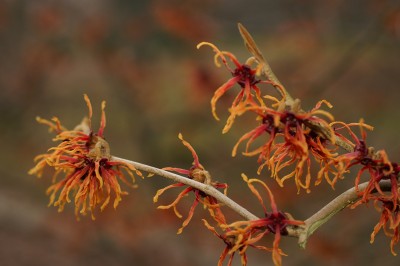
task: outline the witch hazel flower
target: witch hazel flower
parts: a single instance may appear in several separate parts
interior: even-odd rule
[[[246,175],[242,174],[242,178],[247,184],[252,193],[254,194],[260,203],[263,209],[264,217],[256,220],[244,221],[239,221],[229,224],[222,224],[218,225],[225,231],[221,234],[217,233],[216,229],[204,221],[206,227],[218,237],[223,240],[226,246],[221,255],[220,260],[218,265],[221,265],[228,254],[230,255],[228,265],[231,265],[234,253],[238,252],[241,257],[242,265],[247,265],[247,260],[246,251],[248,247],[251,247],[262,250],[272,252],[272,258],[274,265],[282,265],[282,260],[281,256],[285,255],[279,247],[281,236],[288,234],[287,230],[287,226],[300,226],[305,223],[302,221],[294,220],[291,215],[278,210],[274,197],[268,186],[262,181],[258,179],[249,179]],[[270,248],[256,244],[268,234],[275,234],[272,248]],[[257,188],[253,184],[258,183],[265,191],[270,202],[271,211],[268,211],[264,203],[264,200]]]
[[[203,46],[209,46],[214,50],[215,54],[214,61],[217,67],[221,67],[220,60],[233,77],[231,78],[216,90],[211,100],[211,105],[212,113],[215,119],[219,120],[216,111],[216,105],[218,101],[227,91],[231,89],[238,83],[240,90],[234,99],[230,108],[229,109],[230,115],[224,128],[223,133],[228,132],[232,125],[236,117],[242,115],[244,112],[246,107],[251,106],[265,106],[264,101],[262,97],[260,87],[259,89],[259,84],[270,84],[279,88],[280,85],[268,80],[262,80],[257,78],[260,74],[263,64],[259,63],[253,68],[250,66],[257,61],[253,58],[249,58],[244,64],[240,63],[236,57],[230,52],[219,50],[214,44],[207,42],[202,42],[197,45],[197,49]],[[228,59],[233,63],[234,67],[232,69],[228,63]]]
[[[272,171],[272,176],[282,187],[284,181],[293,177],[298,190],[303,189],[310,193],[311,174],[310,170],[311,166],[311,156],[322,165],[327,163],[330,159],[336,156],[335,147],[331,144],[335,142],[333,129],[329,125],[328,120],[333,121],[333,116],[328,112],[321,109],[322,104],[332,107],[329,102],[323,100],[317,103],[315,107],[308,112],[302,111],[296,101],[291,110],[285,108],[285,102],[274,98],[274,105],[278,108],[274,109],[265,106],[249,107],[248,110],[257,114],[258,126],[243,135],[238,141],[234,147],[232,152],[232,156],[236,156],[238,148],[241,143],[246,141],[245,151],[242,154],[246,156],[254,156],[258,155],[258,162],[260,165],[258,170],[259,175],[265,166]],[[329,132],[330,138],[321,135],[311,126],[316,124],[323,126]],[[259,138],[266,138],[265,142],[261,141],[261,145],[250,151],[251,144]],[[282,177],[279,173],[292,166],[292,170]]]
[[[366,188],[362,191],[360,191],[360,195],[362,196],[359,201],[361,203],[367,203],[370,197],[384,197],[386,201],[387,200],[391,200],[394,206],[397,206],[399,201],[399,193],[398,189],[399,183],[400,166],[396,163],[390,161],[385,151],[380,149],[378,152],[374,153],[372,157],[368,157],[364,158],[361,162],[362,167],[357,174],[356,181],[355,185],[357,189],[361,178],[363,173],[367,172],[369,176],[368,184]],[[385,193],[380,189],[379,182],[383,180],[389,180],[391,184],[391,190],[389,194]],[[378,193],[378,196],[374,193],[375,189]]]
[[[113,197],[113,205],[115,209],[122,199],[122,195],[129,194],[122,190],[120,185],[120,181],[133,188],[136,188],[134,173],[142,177],[141,172],[136,169],[131,165],[127,163],[112,161],[109,144],[104,137],[104,130],[106,125],[105,106],[105,101],[102,102],[101,109],[101,117],[100,126],[97,132],[93,132],[91,124],[92,112],[92,105],[86,93],[84,96],[89,112],[88,117],[84,118],[81,123],[72,130],[68,130],[62,125],[58,118],[53,118],[51,121],[37,117],[37,121],[42,124],[49,126],[50,130],[57,134],[53,141],[60,142],[56,146],[49,149],[47,153],[39,155],[35,158],[36,166],[29,170],[29,174],[42,176],[46,168],[51,168],[55,171],[52,180],[52,185],[48,188],[46,193],[50,196],[49,206],[53,205],[58,207],[58,211],[61,212],[66,204],[72,202],[71,197],[73,198],[76,216],[79,220],[79,215],[86,215],[89,210],[93,220],[95,219],[94,210],[99,206],[101,212],[108,205]],[[130,177],[131,181],[126,178],[126,173]]]
[[[218,202],[214,197],[208,195],[202,191],[190,186],[188,186],[183,183],[176,183],[158,190],[152,200],[156,203],[161,195],[166,191],[174,188],[185,187],[178,195],[176,199],[170,205],[161,205],[156,208],[161,209],[168,209],[173,208],[175,215],[179,218],[183,218],[177,208],[178,203],[182,200],[182,198],[192,192],[194,193],[195,198],[190,209],[187,217],[182,224],[182,227],[178,229],[178,234],[182,233],[184,228],[188,225],[192,218],[197,205],[200,203],[208,210],[213,219],[220,223],[224,223],[225,219]],[[199,158],[195,150],[188,142],[184,140],[182,135],[180,132],[178,136],[184,146],[187,147],[192,154],[193,160],[192,166],[188,169],[177,168],[173,167],[165,167],[163,170],[174,172],[184,175],[191,179],[214,187],[218,189],[223,189],[225,195],[228,187],[228,184],[213,181],[210,175],[200,163]]]
[[[392,200],[387,200],[383,198],[375,198],[374,202],[376,210],[381,213],[380,219],[374,228],[373,232],[371,234],[371,238],[370,243],[374,243],[375,237],[382,228],[385,234],[385,235],[391,238],[390,246],[391,252],[395,257],[397,254],[394,250],[396,244],[398,244],[400,239],[400,199],[397,199],[397,203],[395,205]],[[381,206],[378,205],[381,204]]]
[[[233,261],[234,256],[237,252],[241,258],[241,265],[246,266],[247,264],[247,256],[246,252],[249,247],[265,251],[272,252],[272,248],[268,248],[264,246],[254,244],[257,242],[267,233],[263,232],[258,234],[254,234],[250,231],[243,231],[235,229],[231,229],[228,225],[224,224],[220,224],[220,226],[224,231],[224,233],[218,233],[215,227],[211,226],[207,221],[208,220],[203,219],[204,224],[208,230],[210,230],[213,234],[224,242],[225,246],[224,250],[222,251],[217,265],[222,266],[227,257],[229,256],[227,265],[231,266]]]
[[[334,180],[341,179],[344,173],[347,173],[352,166],[359,164],[366,158],[372,156],[374,151],[366,146],[366,133],[365,129],[373,130],[373,127],[366,125],[362,119],[357,123],[351,123],[347,124],[343,122],[337,121],[331,123],[331,125],[334,129],[335,136],[352,146],[353,150],[349,152],[340,155],[335,158],[335,160],[332,160],[330,166],[335,167],[337,171],[334,177]],[[358,138],[351,128],[353,126],[359,126],[361,134],[361,138]],[[344,135],[347,133],[350,137],[350,139]],[[365,169],[364,169],[358,173],[362,173]],[[344,133],[343,130],[346,130]]]
[[[350,172],[351,167],[359,166],[359,169],[356,175],[355,182],[355,187],[361,196],[360,200],[355,203],[353,207],[357,206],[363,203],[367,203],[371,198],[383,196],[387,199],[391,199],[395,205],[399,197],[398,188],[398,180],[400,172],[400,167],[398,163],[392,162],[389,159],[385,150],[381,150],[375,151],[374,147],[368,147],[366,139],[367,136],[366,129],[372,130],[373,128],[362,121],[356,123],[347,124],[340,122],[335,122],[334,125],[339,125],[341,126],[335,129],[335,135],[354,146],[352,151],[342,154],[330,161],[330,166],[336,168],[336,172],[333,179],[335,183],[336,179],[343,178],[343,174]],[[391,193],[388,195],[381,191],[379,184],[381,180],[389,180],[391,183]],[[363,176],[367,176],[368,180],[368,185],[363,191],[359,191],[359,185]],[[351,130],[350,126],[359,126],[361,136],[360,138]],[[344,136],[343,129],[345,129],[350,136],[350,140]],[[374,195],[376,190],[379,195]]]

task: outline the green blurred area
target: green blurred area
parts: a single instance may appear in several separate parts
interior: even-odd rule
[[[311,109],[321,98],[330,101],[334,107],[331,111],[337,120],[356,123],[361,117],[376,129],[368,135],[369,145],[387,150],[392,161],[399,161],[400,156],[398,100],[400,96],[400,6],[398,1],[322,1],[300,0],[270,1],[207,0],[98,1],[33,1],[0,1],[0,142],[2,149],[0,156],[0,265],[197,265],[215,265],[224,245],[204,228],[200,220],[206,212],[198,207],[194,219],[181,236],[175,234],[181,223],[171,211],[156,210],[152,200],[155,191],[170,182],[157,177],[138,181],[139,189],[129,191],[115,212],[110,206],[93,221],[88,217],[76,222],[71,206],[59,215],[54,207],[46,207],[48,201],[45,191],[50,182],[49,176],[38,179],[27,174],[33,164],[33,158],[53,145],[46,127],[35,123],[35,116],[46,118],[58,116],[66,127],[73,128],[88,112],[82,94],[87,93],[91,98],[94,110],[93,124],[98,126],[101,100],[107,100],[107,125],[105,134],[114,155],[159,167],[170,166],[188,168],[193,160],[177,137],[179,132],[195,147],[202,163],[216,180],[230,184],[229,195],[255,213],[262,211],[241,180],[240,173],[256,176],[256,158],[230,157],[231,149],[239,137],[257,124],[250,116],[241,117],[228,134],[222,136],[223,121],[218,123],[212,119],[209,102],[215,89],[231,76],[228,71],[214,67],[211,48],[196,49],[196,43],[209,40],[222,49],[232,51],[242,61],[249,57],[237,30],[237,22],[243,23],[252,34],[278,77],[295,98],[301,98],[303,109]],[[378,221],[378,213],[371,207],[344,211],[323,227],[311,238],[307,250],[298,249],[295,239],[283,239],[282,248],[289,256],[282,259],[285,265],[367,265],[398,265],[398,259],[390,254],[389,239],[381,232],[371,246],[369,242],[373,227]],[[285,188],[279,188],[265,170],[262,175],[274,191],[278,206],[299,219],[305,219],[339,193],[352,186],[355,181],[351,175],[339,183],[335,191],[325,184],[313,188],[311,194],[297,193],[293,182],[287,181]],[[249,265],[271,264],[270,254],[249,250]],[[232,90],[219,101],[217,109],[222,120],[227,118],[227,109],[235,94]],[[162,205],[169,203],[176,195],[172,191],[160,199]],[[264,87],[263,94],[272,93],[272,88]],[[240,217],[231,214],[232,221]],[[240,265],[237,257],[233,265]]]

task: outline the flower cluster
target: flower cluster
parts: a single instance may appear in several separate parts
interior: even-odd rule
[[[91,103],[87,95],[83,95],[89,110],[89,116],[83,119],[81,123],[72,130],[68,130],[62,126],[58,118],[54,118],[50,121],[38,117],[37,122],[50,126],[50,131],[54,131],[57,135],[53,140],[60,143],[55,147],[50,148],[47,153],[39,155],[35,158],[36,164],[28,173],[41,177],[47,167],[54,169],[54,174],[52,180],[53,184],[46,190],[50,197],[50,205],[58,206],[58,210],[62,211],[66,203],[71,203],[71,195],[74,199],[76,217],[79,218],[79,214],[86,215],[89,210],[93,219],[95,219],[94,212],[97,206],[102,210],[108,205],[111,199],[111,194],[114,194],[113,205],[115,209],[121,200],[121,196],[128,193],[122,190],[120,185],[119,180],[131,187],[136,187],[134,173],[142,177],[141,172],[135,169],[132,165],[125,163],[112,161],[109,144],[104,138],[104,129],[106,125],[105,108],[105,101],[102,102],[101,110],[102,112],[100,126],[97,132],[93,131],[91,126],[92,110]],[[130,176],[132,180],[128,181],[125,176],[123,170]]]
[[[229,109],[230,113],[222,133],[229,131],[237,117],[249,112],[256,116],[257,126],[243,135],[233,147],[232,156],[236,156],[240,145],[245,142],[245,147],[242,154],[246,156],[257,156],[259,165],[258,174],[265,168],[269,169],[272,176],[281,187],[286,180],[293,179],[299,193],[303,188],[308,194],[311,190],[311,184],[318,185],[324,180],[334,188],[335,184],[354,168],[359,168],[355,178],[355,187],[359,194],[359,199],[352,207],[367,203],[372,200],[383,205],[382,219],[375,229],[374,234],[389,220],[393,236],[391,247],[398,242],[398,236],[399,224],[395,218],[387,217],[397,217],[398,213],[400,197],[399,184],[400,165],[389,160],[385,150],[376,151],[371,147],[367,146],[366,137],[366,130],[373,129],[362,120],[357,123],[347,123],[336,121],[332,114],[322,109],[323,105],[332,108],[331,104],[325,100],[321,100],[309,111],[305,111],[301,108],[299,99],[293,100],[269,69],[267,64],[253,41],[246,31],[241,28],[241,33],[249,50],[254,56],[248,59],[245,64],[241,64],[234,55],[228,52],[219,50],[215,45],[208,43],[200,43],[198,47],[205,45],[210,46],[216,54],[214,60],[218,67],[223,63],[233,77],[216,90],[211,102],[211,109],[215,119],[220,120],[216,114],[216,103],[225,93],[237,84],[240,90]],[[279,97],[275,97],[269,94],[263,95],[260,87],[263,83],[277,88]],[[380,182],[384,180],[388,180],[391,185],[389,191],[381,191]],[[368,185],[361,190],[358,185],[366,174]],[[359,126],[361,133],[361,137],[357,137],[353,130],[353,126]],[[312,173],[312,161],[319,169],[317,173]],[[228,65],[228,59],[234,64],[234,70]],[[342,147],[346,152],[340,152]],[[254,148],[256,142],[259,146]]]
[[[336,156],[334,131],[330,124],[334,119],[330,113],[320,108],[324,104],[331,109],[332,105],[324,100],[318,102],[314,108],[307,112],[300,108],[300,100],[288,100],[285,90],[281,85],[268,79],[262,80],[257,77],[265,64],[251,57],[245,64],[240,64],[231,53],[219,50],[215,45],[208,43],[201,43],[198,47],[204,45],[211,46],[216,53],[214,62],[219,66],[219,58],[234,77],[217,89],[211,102],[213,116],[218,119],[215,112],[217,100],[237,83],[241,89],[229,109],[230,115],[222,132],[227,132],[232,126],[236,117],[248,112],[254,113],[259,124],[241,137],[233,148],[232,155],[236,155],[240,143],[247,141],[245,150],[243,154],[247,156],[253,156],[258,155],[259,168],[258,173],[266,166],[271,170],[273,176],[282,187],[284,181],[293,177],[298,190],[303,189],[310,193],[311,173],[311,156],[320,164],[327,164],[329,160]],[[269,95],[262,96],[258,84],[269,84],[276,88],[281,96],[280,98]],[[257,138],[266,138],[262,145],[250,151],[251,145]],[[236,67],[233,71],[227,63],[226,57],[230,59]],[[317,129],[322,128],[326,130],[323,134]],[[292,170],[286,171],[290,166],[294,166]],[[256,63],[255,67],[251,68],[251,63]],[[284,177],[279,174],[285,172]]]

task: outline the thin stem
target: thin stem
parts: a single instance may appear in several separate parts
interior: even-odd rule
[[[131,165],[138,170],[146,172],[167,178],[172,180],[176,182],[182,183],[202,191],[208,195],[213,197],[218,200],[218,202],[223,204],[231,209],[247,220],[258,220],[259,218],[255,215],[250,212],[246,209],[238,204],[227,196],[211,186],[188,178],[183,176],[178,175],[155,167],[129,160],[113,156],[112,157],[112,161],[126,163]]]

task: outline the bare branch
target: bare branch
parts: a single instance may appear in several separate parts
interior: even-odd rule
[[[308,238],[321,226],[327,222],[331,218],[340,211],[356,202],[360,198],[359,191],[364,190],[368,185],[368,181],[359,185],[357,191],[355,187],[349,189],[338,196],[310,217],[304,221],[306,223],[300,227],[289,227],[288,232],[289,236],[300,238],[298,242],[302,248],[305,248],[307,243]],[[388,180],[379,181],[379,185],[382,191],[390,191],[392,187],[391,186],[391,182]]]
[[[140,163],[117,157],[113,156],[111,161],[127,163],[135,167],[136,169],[150,173],[170,179],[176,182],[182,183],[202,191],[208,195],[213,197],[218,200],[218,202],[223,204],[231,209],[247,220],[258,220],[259,218],[235,202],[227,196],[222,193],[213,187],[209,185],[190,179],[186,177],[175,174],[161,169]]]
[[[287,226],[288,236],[298,238],[298,242],[301,247],[305,248],[309,237],[321,226],[327,222],[331,218],[340,211],[356,202],[360,197],[358,192],[354,187],[342,193],[314,214],[304,221],[306,224],[299,226]],[[253,214],[243,207],[210,185],[195,181],[186,177],[182,176],[154,167],[133,161],[113,156],[112,161],[127,163],[135,167],[136,169],[170,179],[176,182],[179,182],[200,190],[209,195],[217,199],[219,203],[223,204],[247,220],[259,220],[260,218]],[[384,180],[379,183],[380,187],[382,191],[390,191],[391,187],[390,181]],[[362,191],[367,187],[368,182],[358,185],[358,191]]]

